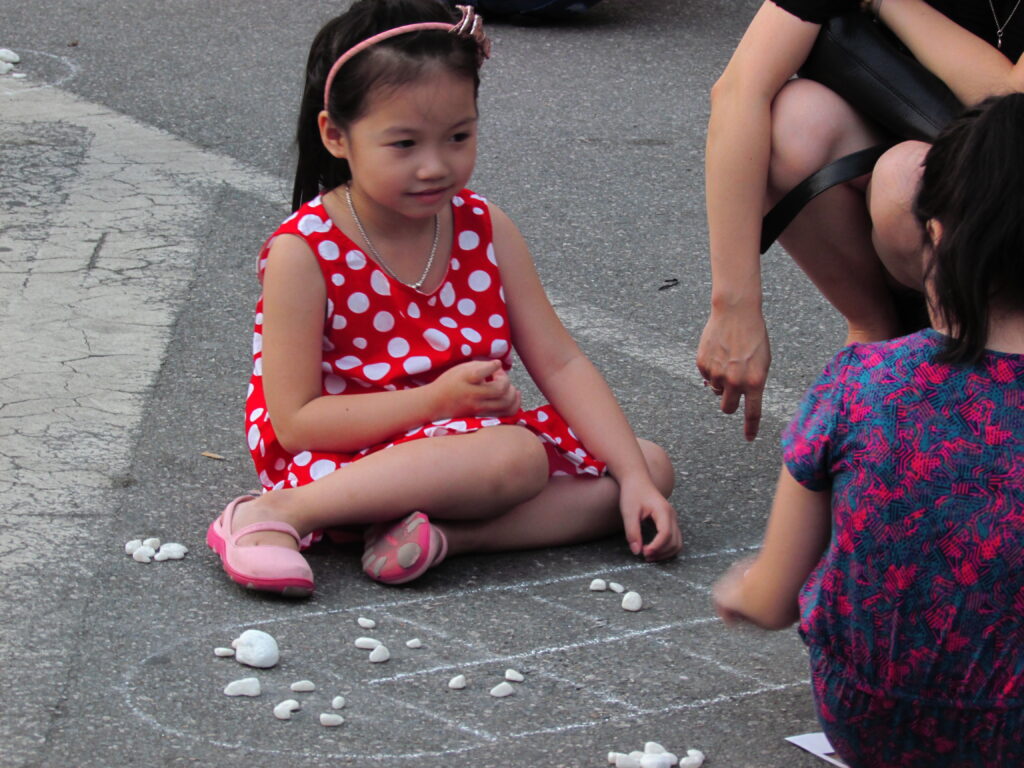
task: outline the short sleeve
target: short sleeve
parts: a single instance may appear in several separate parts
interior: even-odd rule
[[[821,24],[833,17],[857,10],[859,6],[858,0],[772,0],[779,7],[804,21]]]
[[[795,416],[783,433],[782,440],[783,462],[790,473],[800,484],[813,491],[823,491],[831,486],[831,466],[839,431],[839,422],[843,407],[844,384],[853,352],[853,347],[847,347],[839,352],[827,366],[802,399]]]

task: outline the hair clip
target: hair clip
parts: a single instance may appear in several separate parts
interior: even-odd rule
[[[483,27],[483,18],[477,14],[474,6],[464,5],[456,5],[455,7],[461,14],[460,20],[454,24],[451,31],[461,37],[472,38],[477,44],[483,59],[490,58],[491,43]]]

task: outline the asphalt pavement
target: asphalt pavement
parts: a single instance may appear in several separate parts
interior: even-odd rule
[[[605,766],[608,751],[632,751],[651,739],[678,753],[700,748],[712,768],[825,765],[782,740],[815,729],[804,650],[795,632],[728,631],[714,616],[708,591],[716,576],[759,542],[779,463],[778,436],[801,392],[842,340],[840,321],[782,252],[769,251],[763,269],[774,360],[761,437],[748,445],[739,419],[718,414],[693,365],[709,295],[702,161],[710,87],[756,7],[751,1],[607,0],[572,24],[489,23],[495,53],[483,70],[480,157],[472,186],[508,211],[526,235],[558,313],[613,386],[638,433],[666,447],[680,478],[673,498],[685,537],[685,552],[668,564],[643,565],[617,537],[581,547],[452,560],[410,586],[388,589],[359,574],[358,551],[324,548],[311,555],[319,586],[313,599],[296,603],[248,593],[228,581],[202,539],[207,525],[227,500],[255,484],[242,429],[258,245],[288,213],[293,122],[307,46],[317,28],[347,3],[224,0],[218,3],[105,0],[36,4],[0,0],[0,45],[22,56],[14,73],[0,76],[0,759],[0,766],[568,766]],[[283,657],[274,669],[255,672],[212,652],[250,627],[275,635]],[[189,547],[185,560],[141,564],[124,555],[124,542],[151,535]],[[354,647],[359,617],[373,618],[393,657],[377,665]],[[624,612],[615,593],[588,590],[593,577],[616,581],[644,596],[644,610]],[[227,682],[251,675],[261,679],[261,697],[236,700],[221,693]],[[316,720],[336,695],[346,696],[343,725],[327,729]],[[512,697],[497,699],[488,694],[509,667],[524,673]],[[299,698],[303,708],[288,722],[272,717],[274,703]],[[291,693],[289,685],[304,678],[317,684],[312,693]],[[460,692],[446,686],[459,673],[469,682]]]

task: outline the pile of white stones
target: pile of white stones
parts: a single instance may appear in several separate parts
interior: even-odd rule
[[[609,582],[603,579],[595,578],[591,582],[589,587],[590,591],[597,592],[610,591],[620,594],[624,593],[622,600],[621,607],[625,610],[633,612],[640,611],[643,606],[643,600],[639,593],[632,591],[627,592],[624,586],[619,583],[613,581]]]
[[[20,62],[20,56],[12,50],[5,48],[0,48],[0,75],[4,75],[12,72],[14,66]],[[11,77],[25,77],[24,73],[15,73]]]
[[[681,768],[700,768],[704,762],[705,756],[700,750],[692,749],[687,750],[686,756],[680,758],[656,742],[650,741],[645,743],[643,751],[634,751],[629,753],[609,752],[607,756],[608,764],[617,768],[671,768],[677,765]]]
[[[156,536],[143,539],[133,539],[127,542],[124,547],[125,553],[136,561],[142,563],[148,563],[152,561],[177,560],[183,559],[188,550],[184,544],[169,542],[164,544]]]

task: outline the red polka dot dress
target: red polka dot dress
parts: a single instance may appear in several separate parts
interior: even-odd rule
[[[301,237],[315,255],[327,288],[322,355],[322,395],[332,396],[424,386],[453,365],[473,360],[499,359],[506,370],[512,366],[509,323],[492,240],[492,228],[486,200],[466,189],[453,198],[454,237],[447,273],[434,293],[424,294],[390,277],[330,220],[319,197],[307,203],[281,225],[264,246],[258,263],[261,281],[269,248],[275,237],[286,233]],[[253,342],[254,366],[246,404],[247,442],[264,490],[300,486],[314,481],[366,455],[406,441],[474,431],[499,424],[519,424],[533,430],[547,447],[552,475],[602,476],[605,464],[589,454],[561,416],[549,404],[506,417],[450,418],[425,424],[352,454],[307,450],[292,454],[278,443],[262,387],[262,296],[257,304]]]

